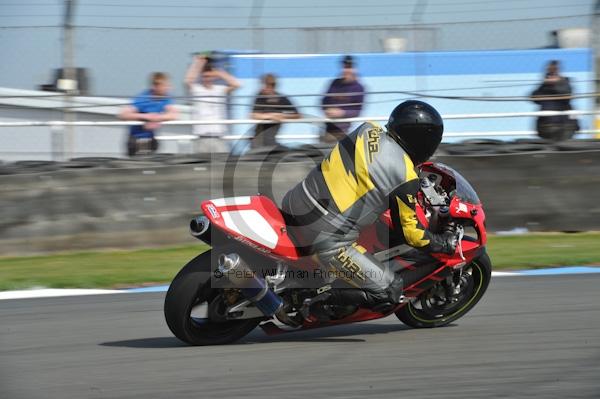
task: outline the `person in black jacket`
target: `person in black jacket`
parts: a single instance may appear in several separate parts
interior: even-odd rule
[[[275,75],[269,73],[262,77],[263,86],[257,95],[255,99],[251,115],[251,119],[264,120],[269,120],[274,123],[262,124],[257,124],[255,128],[255,135],[251,144],[253,149],[265,146],[273,146],[277,145],[276,137],[281,127],[281,123],[287,119],[297,119],[301,117],[297,109],[286,96],[276,91],[277,79]]]
[[[560,75],[560,66],[558,60],[553,60],[548,63],[544,80],[540,86],[531,95],[533,101],[541,106],[541,111],[562,111],[571,110],[570,98],[572,93],[570,83],[568,78]],[[557,141],[570,139],[578,129],[578,124],[576,119],[572,119],[567,115],[557,115],[555,116],[540,116],[537,120],[537,130],[538,134],[541,138]]]

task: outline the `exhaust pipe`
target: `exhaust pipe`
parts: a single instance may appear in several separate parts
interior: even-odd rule
[[[266,316],[271,317],[283,306],[283,300],[271,290],[265,280],[261,277],[256,275],[241,258],[237,253],[221,254],[218,259],[218,264],[219,270],[235,287],[239,289],[244,297],[254,303],[257,308]]]
[[[283,323],[288,325],[295,326],[299,325],[295,321],[291,320],[284,309],[284,303],[282,298],[270,289],[264,278],[255,274],[237,253],[221,254],[218,259],[218,269],[236,288],[240,289],[243,296],[254,304],[265,316],[270,317],[274,316]]]
[[[209,228],[211,223],[207,217],[202,215],[203,216],[198,216],[194,218],[190,221],[190,234],[194,237],[207,243],[210,244],[210,232]]]

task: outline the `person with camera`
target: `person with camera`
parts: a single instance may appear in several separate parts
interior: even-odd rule
[[[572,109],[570,102],[572,92],[569,79],[560,74],[560,65],[558,60],[552,60],[547,64],[545,78],[541,84],[531,95],[532,101],[539,105],[541,111],[566,111]],[[539,136],[544,139],[556,141],[571,139],[579,127],[576,119],[572,119],[567,115],[556,115],[554,116],[541,116],[537,118],[536,128]]]
[[[185,83],[192,97],[192,120],[223,120],[227,118],[227,95],[236,89],[240,87],[240,83],[230,74],[223,70],[216,67],[213,58],[206,54],[196,54],[185,76]],[[222,124],[204,124],[202,125],[194,125],[193,132],[197,137],[195,144],[195,152],[210,153],[227,153],[230,149],[228,144],[224,141],[223,137],[227,132],[226,126]]]

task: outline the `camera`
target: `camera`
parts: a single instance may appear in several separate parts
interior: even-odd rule
[[[205,62],[202,69],[204,71],[210,71],[214,69],[215,65],[215,60],[213,56],[211,51],[203,51],[201,52],[196,52],[191,54],[195,57],[203,57],[205,60]]]

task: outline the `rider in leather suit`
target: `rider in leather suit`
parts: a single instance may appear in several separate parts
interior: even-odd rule
[[[385,130],[373,123],[365,123],[339,141],[322,163],[312,170],[305,179],[288,192],[283,199],[282,209],[286,215],[289,233],[306,255],[316,255],[323,270],[329,270],[328,275],[338,276],[357,289],[331,290],[337,303],[361,305],[369,307],[400,303],[403,283],[398,273],[394,273],[356,242],[362,228],[374,223],[385,210],[390,209],[395,230],[394,235],[401,236],[409,246],[428,252],[455,253],[456,237],[450,232],[435,234],[425,229],[419,222],[415,213],[416,196],[419,188],[419,179],[414,166],[429,160],[442,140],[443,122],[438,112],[428,104],[418,101],[407,101],[398,105],[391,114]]]

